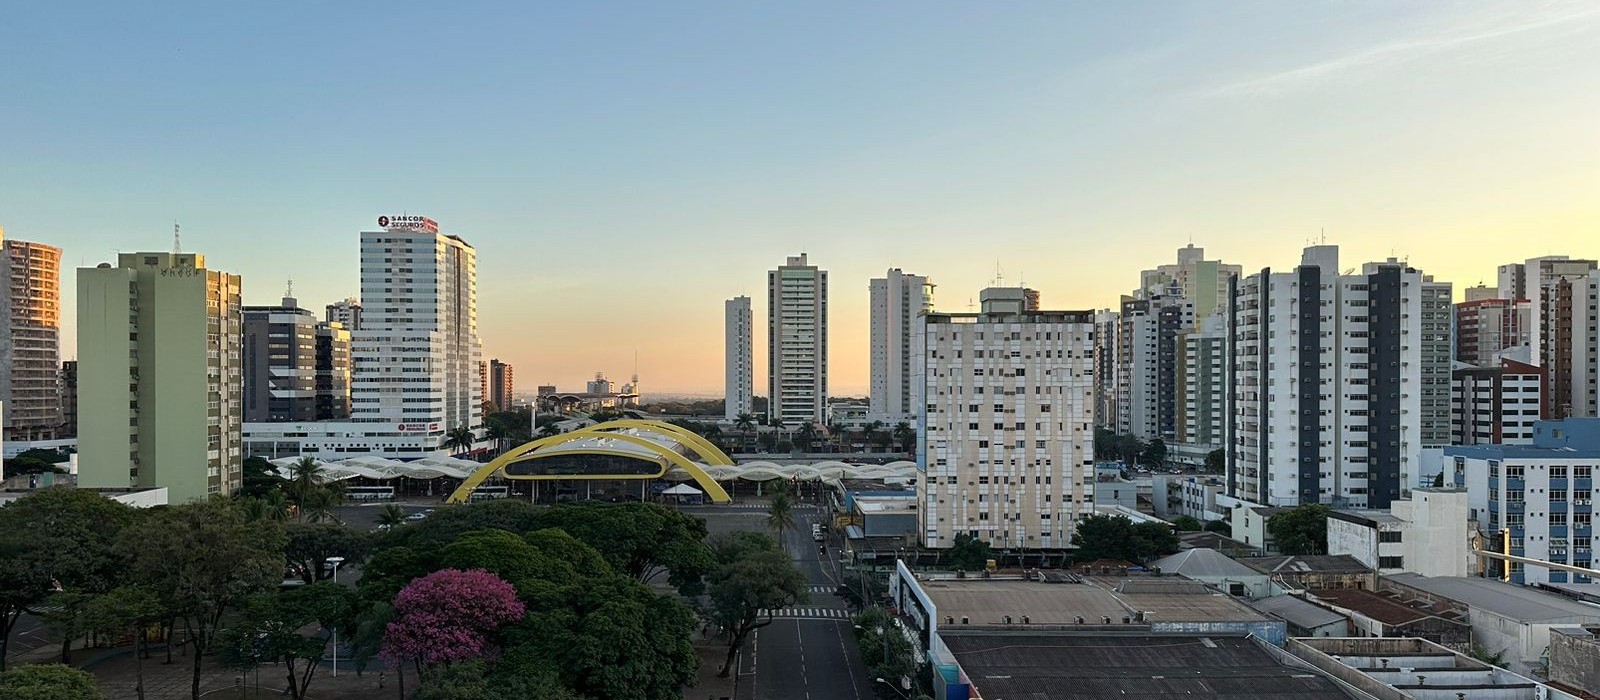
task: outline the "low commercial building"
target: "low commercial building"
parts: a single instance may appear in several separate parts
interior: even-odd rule
[[[1230,509],[1230,520],[1233,538],[1241,541],[1265,554],[1276,554],[1278,550],[1267,527],[1271,517],[1293,509],[1289,507],[1267,506],[1246,503],[1242,503]]]
[[[1352,628],[1351,636],[1400,638],[1405,637],[1420,638],[1455,650],[1469,650],[1471,645],[1471,627],[1464,612],[1447,605],[1435,605],[1417,601],[1408,601],[1364,590],[1345,589],[1341,590],[1314,590],[1308,592],[1308,599],[1348,617]]]
[[[1213,549],[1190,549],[1151,562],[1149,566],[1163,575],[1174,575],[1208,584],[1232,595],[1253,598],[1263,598],[1273,595],[1274,591],[1269,575],[1255,570]]]
[[[1341,510],[1330,513],[1327,524],[1328,551],[1330,555],[1348,555],[1382,574],[1409,572],[1430,576],[1466,576],[1473,569],[1473,557],[1469,545],[1470,524],[1466,490],[1451,488],[1420,488],[1413,490],[1410,498],[1395,500],[1388,511],[1362,510]]]
[[[1552,687],[1531,677],[1489,664],[1422,639],[1296,638],[1287,643],[1286,650],[1321,672],[1326,673],[1380,700],[1458,700],[1476,698],[1492,698],[1496,700],[1579,700],[1577,696]]]
[[[1549,654],[1549,678],[1553,685],[1565,690],[1576,690],[1600,696],[1600,626],[1586,627],[1558,627],[1551,630]]]
[[[1528,587],[1478,577],[1427,577],[1407,573],[1384,578],[1382,593],[1392,593],[1404,599],[1446,605],[1465,612],[1472,629],[1474,642],[1492,653],[1504,653],[1509,668],[1520,671],[1529,671],[1541,665],[1545,651],[1550,644],[1551,628],[1600,624],[1600,608]]]
[[[1352,557],[1343,555],[1292,555],[1288,556],[1254,557],[1239,560],[1254,570],[1273,576],[1274,581],[1291,588],[1316,590],[1337,589],[1374,590],[1377,586],[1376,572]]]
[[[1345,637],[1351,634],[1351,625],[1349,617],[1333,610],[1317,605],[1297,596],[1283,594],[1252,601],[1251,607],[1262,613],[1286,621],[1290,637]]]

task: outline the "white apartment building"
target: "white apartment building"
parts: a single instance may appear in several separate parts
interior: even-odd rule
[[[1131,434],[1145,440],[1161,439],[1169,443],[1176,441],[1176,409],[1179,398],[1177,379],[1178,336],[1195,325],[1195,307],[1193,301],[1184,298],[1176,281],[1142,291],[1133,296],[1122,296],[1118,325],[1116,383],[1118,393],[1116,431],[1121,434]]]
[[[1600,325],[1596,320],[1600,307],[1600,274],[1596,261],[1568,259],[1564,255],[1530,259],[1522,264],[1520,274],[1507,274],[1506,267],[1516,271],[1516,266],[1502,266],[1502,278],[1510,277],[1511,281],[1503,283],[1502,296],[1515,291],[1518,282],[1530,303],[1527,322],[1530,350],[1528,363],[1543,369],[1546,374],[1543,396],[1542,417],[1553,419],[1568,417],[1594,417],[1600,414],[1597,392],[1600,387]]]
[[[1536,422],[1532,445],[1485,445],[1445,447],[1445,458],[1453,466],[1455,480],[1467,489],[1470,512],[1487,538],[1486,548],[1500,552],[1508,538],[1511,555],[1586,568],[1593,568],[1594,475],[1600,468],[1600,418],[1572,418]],[[1593,583],[1590,576],[1529,564],[1511,563],[1507,572],[1499,562],[1490,561],[1490,571],[1516,583]]]
[[[913,339],[915,401],[920,408],[918,460],[926,475],[918,484],[923,545],[933,548],[951,547],[957,534],[968,534],[1002,548],[1067,549],[1077,520],[1094,511],[1095,472],[1093,462],[1095,313],[1088,311],[1017,312],[1015,307],[996,301],[984,305],[979,313],[930,313],[923,316]]]
[[[1532,444],[1534,424],[1540,417],[1542,373],[1539,368],[1507,358],[1501,358],[1495,366],[1479,367],[1458,363],[1452,373],[1451,445]],[[1526,354],[1526,348],[1520,348],[1522,354]]]
[[[1321,245],[1306,248],[1301,265],[1291,272],[1264,271],[1239,279],[1231,298],[1232,367],[1228,470],[1230,495],[1249,502],[1281,507],[1317,502],[1355,508],[1383,508],[1407,494],[1419,475],[1424,449],[1448,445],[1450,416],[1451,288],[1396,260],[1365,264],[1358,274],[1340,275],[1337,246]]]
[[[934,286],[928,277],[905,273],[898,268],[887,270],[885,277],[872,279],[869,284],[870,310],[870,409],[873,419],[892,425],[914,419],[919,411],[912,400],[911,344],[917,316],[932,310]]]
[[[207,268],[203,254],[165,252],[120,254],[115,267],[108,263],[77,270],[77,294],[79,435],[78,486],[96,488],[166,488],[172,502],[183,503],[231,493],[242,486],[241,426],[243,418],[241,277]]]
[[[746,296],[739,296],[725,301],[725,420],[734,421],[744,414],[754,414],[753,391],[753,363],[751,299]]]
[[[787,258],[786,264],[768,273],[768,382],[769,416],[788,426],[797,426],[804,423],[821,423],[826,419],[828,351],[828,302],[827,272],[809,264],[805,253]]]
[[[324,322],[329,323],[340,323],[344,329],[352,331],[359,330],[361,326],[361,315],[362,307],[360,301],[353,296],[334,303],[326,305]]]
[[[1216,260],[1205,260],[1204,249],[1190,244],[1178,250],[1176,264],[1160,265],[1154,269],[1141,271],[1140,288],[1146,290],[1154,288],[1162,288],[1175,283],[1178,288],[1178,296],[1193,302],[1195,318],[1206,318],[1226,308],[1228,279],[1242,274],[1241,265],[1226,264]]]
[[[1389,510],[1336,510],[1329,514],[1327,521],[1328,555],[1348,555],[1384,575],[1409,572],[1427,576],[1468,576],[1474,569],[1475,559],[1469,548],[1470,517],[1468,492],[1459,488],[1418,488],[1407,498],[1393,501]]]
[[[1094,318],[1095,330],[1095,407],[1096,427],[1115,431],[1120,410],[1121,387],[1118,380],[1119,352],[1118,338],[1119,334],[1120,313],[1115,310],[1106,309],[1097,311]]]

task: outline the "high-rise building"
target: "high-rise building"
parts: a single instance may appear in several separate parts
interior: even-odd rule
[[[1503,356],[1492,366],[1474,366],[1458,362],[1452,373],[1451,445],[1505,444],[1509,445],[1532,444],[1533,424],[1540,416],[1542,373],[1539,368]]]
[[[752,318],[751,299],[746,296],[739,296],[725,301],[725,420],[736,421],[741,415],[754,414],[753,393],[753,365]]]
[[[488,401],[494,405],[497,410],[506,411],[512,408],[514,397],[514,371],[512,365],[496,359],[491,359],[489,365],[489,386]]]
[[[1600,302],[1600,278],[1596,261],[1571,259],[1562,255],[1528,259],[1522,266],[1520,280],[1529,302],[1527,321],[1531,363],[1545,371],[1542,414],[1544,418],[1595,417],[1600,410],[1597,406],[1597,377],[1600,373],[1600,327],[1595,320]],[[1502,286],[1502,294],[1511,291]]]
[[[273,422],[312,421],[317,419],[317,320],[314,314],[299,307],[294,298],[285,296],[279,306],[246,306],[243,310],[244,337],[243,342],[244,370],[244,421],[249,422]]]
[[[1492,364],[1497,353],[1510,348],[1529,345],[1528,324],[1531,318],[1531,304],[1526,300],[1515,300],[1481,296],[1488,288],[1469,290],[1468,300],[1454,304],[1456,336],[1456,360],[1475,366]]]
[[[1178,288],[1177,295],[1192,301],[1195,319],[1202,319],[1212,315],[1225,306],[1229,279],[1242,273],[1241,265],[1225,264],[1218,260],[1205,260],[1204,249],[1191,244],[1177,250],[1177,262],[1141,271],[1140,290],[1163,289],[1174,282]]]
[[[207,268],[204,256],[193,253],[124,253],[114,268],[108,263],[78,270],[79,486],[104,488],[167,487],[171,502],[184,502],[232,492],[242,485],[240,442],[243,415],[242,328],[239,276]]]
[[[1322,502],[1344,507],[1386,508],[1392,500],[1405,497],[1417,480],[1424,448],[1443,447],[1450,439],[1450,287],[1397,260],[1366,264],[1359,273],[1340,275],[1337,246],[1320,245],[1306,248],[1301,265],[1291,272],[1265,270],[1239,280],[1231,296],[1231,360],[1229,488],[1232,497],[1270,506]]]
[[[3,407],[4,440],[44,440],[59,437],[63,420],[59,384],[60,291],[60,248],[26,241],[4,240],[6,258],[0,268],[0,307],[7,311],[7,322],[0,327],[0,401]]]
[[[75,359],[62,362],[60,377],[63,418],[61,436],[67,438],[76,437],[78,426],[78,363]]]
[[[1181,385],[1177,381],[1178,335],[1194,327],[1194,303],[1183,296],[1175,280],[1136,296],[1122,296],[1118,327],[1116,379],[1118,392],[1116,430],[1120,434],[1133,435],[1145,440],[1160,439],[1170,443],[1176,438],[1176,410]]]
[[[807,423],[822,423],[826,418],[828,358],[828,302],[827,272],[809,264],[806,254],[788,257],[786,264],[768,273],[768,398],[771,417],[791,426]]]
[[[361,326],[362,305],[356,298],[351,297],[331,304],[326,305],[324,321],[328,323],[340,323],[345,330],[353,331],[359,330]]]
[[[1453,466],[1456,483],[1466,487],[1471,517],[1478,522],[1481,530],[1498,535],[1509,534],[1510,555],[1584,568],[1593,567],[1593,475],[1600,470],[1600,418],[1537,421],[1531,444],[1451,446],[1444,448],[1445,464]],[[1505,563],[1490,561],[1490,575],[1499,574],[1514,583],[1529,585],[1540,583],[1591,583],[1587,575],[1524,562],[1512,562],[1508,571]],[[1502,537],[1491,537],[1486,549],[1502,551]]]
[[[1121,409],[1120,400],[1121,388],[1118,382],[1117,370],[1120,350],[1118,343],[1120,316],[1117,310],[1106,309],[1095,312],[1094,376],[1095,380],[1095,409],[1096,427],[1114,431],[1117,426],[1117,418]]]
[[[382,216],[378,222],[380,230],[361,232],[361,315],[353,332],[352,421],[370,424],[371,451],[398,456],[422,456],[439,453],[448,430],[464,427],[481,436],[483,396],[479,373],[481,345],[477,332],[476,301],[476,250],[461,237],[440,233],[437,222],[422,216]]]
[[[316,325],[315,367],[316,385],[316,417],[318,421],[345,420],[350,418],[352,405],[352,333],[339,322],[324,322]]]
[[[1226,444],[1228,338],[1225,317],[1221,314],[1213,314],[1200,322],[1196,328],[1178,335],[1175,374],[1175,382],[1179,395],[1175,408],[1175,440],[1178,445],[1190,446],[1195,453],[1208,452]]]
[[[911,399],[911,365],[916,359],[909,354],[917,316],[932,310],[934,286],[927,277],[908,274],[897,268],[887,271],[885,277],[872,279],[869,284],[870,310],[870,418],[891,424],[913,420],[918,412]]]
[[[919,409],[918,462],[927,466],[924,478],[918,481],[922,543],[930,548],[949,548],[959,534],[971,535],[1001,548],[1064,549],[1070,545],[1076,520],[1093,511],[1094,473],[1093,462],[1095,313],[1091,311],[1021,311],[1004,295],[992,295],[978,313],[929,313],[922,316],[913,341],[914,403]]]
[[[612,394],[616,393],[616,386],[614,382],[606,377],[604,372],[596,372],[594,378],[587,383],[586,392],[590,394]]]

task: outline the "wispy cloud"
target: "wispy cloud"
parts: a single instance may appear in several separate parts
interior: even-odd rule
[[[1544,6],[1517,3],[1511,13],[1495,12],[1492,16],[1476,15],[1470,22],[1463,22],[1420,36],[1410,36],[1367,47],[1342,56],[1213,88],[1205,93],[1211,96],[1272,96],[1317,86],[1331,81],[1371,74],[1426,57],[1445,53],[1467,51],[1501,38],[1573,26],[1600,19],[1600,3],[1586,2],[1580,4],[1560,4]]]

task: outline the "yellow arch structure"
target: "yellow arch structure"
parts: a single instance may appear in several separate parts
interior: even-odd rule
[[[538,450],[584,439],[597,438],[617,439],[640,447],[682,469],[692,477],[714,503],[729,503],[731,498],[721,486],[697,464],[675,451],[646,438],[612,431],[617,429],[632,428],[662,433],[686,445],[699,456],[709,459],[699,447],[684,440],[678,430],[692,433],[676,426],[649,421],[629,421],[637,425],[622,426],[614,425],[625,421],[614,421],[571,432],[538,439],[509,450],[470,474],[445,502],[450,503],[466,503],[472,491],[493,475],[514,463],[536,459]],[[669,470],[664,466],[655,475],[597,475],[582,478],[605,479],[626,479],[659,478]],[[522,476],[505,478],[521,480],[557,480],[574,478],[569,475],[555,476]],[[731,460],[709,443],[701,439],[702,444],[730,466]],[[603,426],[613,426],[612,430],[599,430]],[[595,453],[610,452],[598,449]],[[664,430],[663,426],[677,430]]]
[[[639,419],[618,419],[593,425],[583,430],[590,431],[608,431],[622,429],[639,429],[668,434],[693,451],[709,466],[734,466],[733,460],[713,444],[693,431],[670,423]]]

